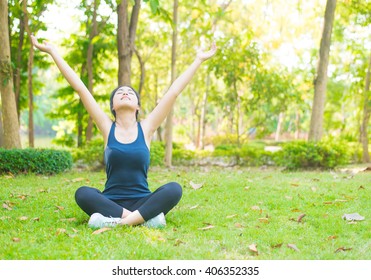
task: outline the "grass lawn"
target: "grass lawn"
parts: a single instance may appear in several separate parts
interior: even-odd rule
[[[371,233],[370,229],[371,205],[371,172],[361,172],[353,175],[337,172],[297,172],[287,173],[272,169],[224,168],[178,168],[170,170],[155,168],[149,172],[149,182],[152,190],[169,181],[178,181],[183,187],[183,197],[178,206],[167,215],[167,227],[161,230],[142,227],[119,227],[97,234],[87,226],[88,217],[74,202],[74,192],[80,185],[88,185],[103,189],[105,178],[104,172],[81,172],[73,171],[50,177],[28,175],[0,177],[0,258],[4,260],[35,259],[92,259],[97,260],[142,259],[227,259],[286,260],[371,259]],[[365,217],[363,221],[349,222],[342,219],[342,215],[356,212]],[[203,184],[198,190],[192,187]]]

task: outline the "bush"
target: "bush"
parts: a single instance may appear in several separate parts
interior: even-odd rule
[[[237,145],[220,145],[216,147],[213,156],[216,157],[230,157],[228,158],[234,157],[239,165],[246,166],[250,166],[273,165],[273,153],[264,150],[264,144],[259,143],[257,144],[255,143],[243,144],[239,149]]]
[[[240,144],[245,144],[248,142],[248,138],[247,135],[240,135],[239,139],[237,139],[237,135],[235,134],[221,134],[223,135],[218,135],[210,137],[205,140],[206,144],[211,144],[215,146],[215,147],[225,145],[237,145],[239,141]]]
[[[290,142],[283,145],[283,149],[277,153],[275,159],[277,164],[285,167],[289,170],[302,169],[332,169],[338,165],[347,164],[349,161],[348,149],[346,144],[342,143],[337,143],[330,141],[315,142],[309,141],[297,141],[295,142]]]
[[[164,143],[159,141],[154,141],[151,143],[150,158],[150,162],[151,166],[162,166],[164,165],[165,147]]]
[[[54,174],[62,172],[72,167],[72,157],[70,153],[66,151],[59,150],[45,149],[12,149],[10,150],[0,149],[0,174],[5,174],[9,173],[14,174],[26,173],[47,174]]]
[[[92,167],[99,169],[102,169],[104,166],[104,143],[103,139],[99,138],[92,140],[82,147],[73,149],[72,154],[74,162]]]

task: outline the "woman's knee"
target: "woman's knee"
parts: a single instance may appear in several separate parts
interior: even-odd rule
[[[168,194],[171,198],[173,200],[177,202],[181,199],[182,195],[182,188],[180,184],[176,182],[171,182],[166,185],[167,186],[167,190]]]
[[[78,188],[75,193],[75,201],[79,204],[84,201],[84,200],[89,199],[91,193],[93,192],[97,192],[97,190],[90,187],[85,186],[81,186],[83,187]]]

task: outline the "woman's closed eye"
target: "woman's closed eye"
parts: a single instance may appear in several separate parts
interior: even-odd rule
[[[125,92],[123,91],[119,91],[115,94],[128,94],[133,95],[135,94],[131,91]]]

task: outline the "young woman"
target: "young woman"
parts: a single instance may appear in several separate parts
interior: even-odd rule
[[[41,51],[48,53],[53,59],[62,74],[73,88],[79,95],[86,109],[96,124],[103,136],[105,146],[104,155],[106,166],[107,179],[104,191],[85,186],[79,188],[75,194],[75,199],[80,208],[90,216],[88,225],[93,228],[121,225],[138,225],[142,224],[148,227],[162,227],[166,225],[165,216],[179,201],[182,195],[182,189],[178,183],[172,182],[162,186],[153,192],[149,190],[147,180],[147,173],[149,165],[149,152],[152,136],[171,110],[177,97],[190,81],[201,64],[216,53],[216,47],[214,43],[210,50],[205,52],[198,52],[195,59],[188,69],[175,80],[154,110],[143,120],[138,123],[137,116],[140,105],[139,96],[133,88],[127,85],[120,86],[111,93],[110,101],[111,111],[115,119],[112,121],[99,106],[84,84],[77,75],[63,59],[58,52],[55,46],[47,42],[39,43],[36,38],[32,36],[33,45]]]

